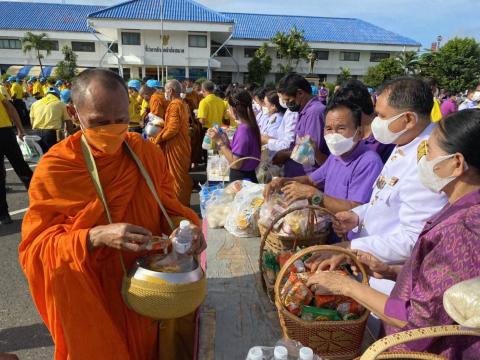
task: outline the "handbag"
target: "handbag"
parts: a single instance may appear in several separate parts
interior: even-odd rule
[[[121,251],[118,251],[123,272],[121,295],[126,305],[132,310],[144,316],[157,320],[180,318],[189,314],[196,310],[201,304],[205,298],[206,294],[206,278],[204,272],[202,278],[197,282],[175,284],[162,280],[154,278],[145,278],[141,280],[134,278],[133,274],[127,271]],[[102,203],[109,223],[112,224],[112,218],[109,210],[107,201],[100,180],[94,157],[84,136],[82,135],[81,140],[81,144],[87,167],[98,196]],[[139,158],[125,141],[124,147],[136,164],[167,221],[172,231],[174,230],[174,224],[162,203],[157,193],[152,180]]]

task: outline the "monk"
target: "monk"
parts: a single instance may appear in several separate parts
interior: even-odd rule
[[[166,158],[167,166],[174,181],[174,187],[177,197],[184,206],[189,206],[192,189],[192,181],[189,173],[190,165],[191,147],[189,133],[189,121],[188,106],[181,98],[182,87],[179,81],[175,80],[171,80],[166,83],[165,92],[166,100],[170,102],[166,110],[165,125],[160,132],[152,141],[162,149]]]
[[[27,278],[34,302],[53,339],[55,346],[55,360],[98,359],[133,360],[191,359],[194,345],[194,316],[159,323],[142,316],[127,308],[120,294],[123,274],[119,254],[123,257],[127,268],[131,268],[136,259],[147,254],[146,248],[153,235],[170,234],[170,228],[138,168],[123,144],[127,143],[144,165],[167,212],[176,223],[181,219],[189,219],[194,225],[194,242],[191,251],[198,254],[206,245],[200,234],[198,218],[192,210],[183,206],[177,199],[162,151],[136,133],[128,133],[129,113],[128,91],[122,78],[108,69],[90,69],[83,72],[74,80],[71,97],[72,103],[68,109],[71,118],[81,124],[82,130],[55,145],[42,158],[34,174],[30,189],[30,207],[24,218],[19,255],[20,264]],[[86,165],[81,144],[83,134],[94,157],[113,222],[109,224],[102,203],[99,199]]]
[[[160,84],[157,80],[148,80],[144,86],[143,85],[140,91],[140,95],[149,103],[149,112],[165,120],[165,113],[168,103],[166,99],[164,94],[159,90]]]

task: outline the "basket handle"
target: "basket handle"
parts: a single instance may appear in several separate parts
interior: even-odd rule
[[[298,206],[288,209],[282,213],[277,215],[273,220],[263,235],[261,240],[260,247],[260,252],[259,263],[260,269],[262,269],[263,263],[263,255],[266,241],[270,233],[273,229],[276,224],[283,218],[289,214],[295,211],[307,209],[314,213],[318,210],[326,214],[334,220],[335,218],[335,214],[325,208],[317,206],[311,205],[306,206]],[[342,241],[346,241],[346,236],[342,234]]]
[[[235,160],[231,163],[228,164],[226,171],[223,178],[224,178],[227,176],[232,166],[236,164],[241,161],[248,160],[255,160],[259,161],[260,164],[261,160],[255,157],[251,157],[247,156],[249,157],[243,157]],[[223,179],[223,185],[225,185],[225,180]]]
[[[416,340],[435,337],[452,336],[464,335],[471,336],[480,336],[480,330],[474,329],[467,329],[457,325],[447,325],[443,326],[438,326],[422,328],[404,331],[387,336],[377,341],[368,348],[360,358],[360,360],[374,360],[379,358],[380,354],[390,348],[390,347]]]
[[[304,256],[311,253],[316,252],[337,252],[346,255],[352,259],[357,267],[359,268],[362,275],[362,283],[368,286],[368,279],[366,271],[363,265],[351,251],[341,248],[337,246],[325,245],[317,245],[302,250],[290,257],[281,269],[278,275],[276,280],[274,289],[275,297],[275,301],[281,304],[280,293],[280,287],[283,279],[290,266],[296,261],[300,259]]]

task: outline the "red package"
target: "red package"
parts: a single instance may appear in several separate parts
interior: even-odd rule
[[[282,301],[286,308],[293,314],[298,316],[300,314],[302,305],[306,305],[310,304],[313,298],[313,294],[307,286],[306,282],[308,278],[308,275],[304,273],[301,274],[291,273],[287,281],[282,289],[281,294]]]
[[[344,302],[339,303],[337,307],[337,312],[343,317],[349,314],[361,315],[364,312],[365,308],[352,299],[350,298],[346,298]]]
[[[288,271],[290,272],[297,273],[301,273],[306,271],[305,266],[302,260],[298,259],[300,260],[296,260],[289,268]],[[277,257],[277,261],[280,267],[282,268],[285,264],[294,254],[291,252],[284,252],[286,253],[279,254]]]

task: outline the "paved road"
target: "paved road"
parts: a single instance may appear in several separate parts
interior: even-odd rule
[[[43,324],[33,304],[29,291],[28,286],[18,262],[18,247],[20,239],[21,224],[25,210],[28,206],[28,197],[25,189],[8,162],[6,162],[7,174],[7,185],[13,189],[7,195],[9,210],[12,215],[13,223],[5,226],[0,225],[0,261],[2,274],[0,278],[0,353],[7,352],[17,354],[21,360],[45,360],[53,358],[53,344],[48,331]],[[196,183],[200,181],[204,182],[204,176],[201,172],[192,174]],[[198,210],[198,194],[193,194],[192,203],[194,209]],[[32,164],[32,169],[36,166]]]

